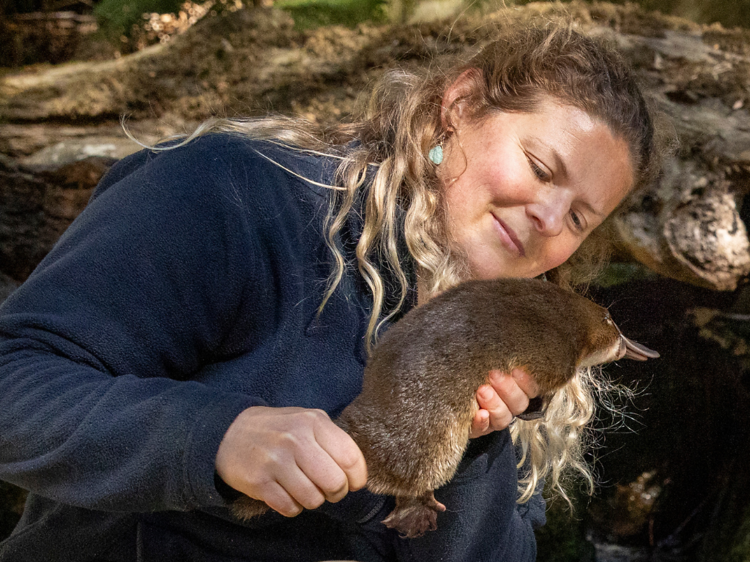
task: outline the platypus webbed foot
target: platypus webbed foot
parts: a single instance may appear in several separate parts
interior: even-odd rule
[[[429,490],[419,497],[396,496],[396,507],[383,522],[389,528],[397,530],[404,538],[415,538],[421,536],[428,530],[435,530],[437,526],[437,513],[445,511],[446,507],[435,499],[433,491]]]

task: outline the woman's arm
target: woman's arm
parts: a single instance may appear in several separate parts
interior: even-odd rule
[[[188,148],[157,157],[144,153],[133,158],[152,160],[98,194],[27,281],[0,308],[0,477],[53,500],[94,509],[140,511],[182,509],[224,504],[214,485],[215,456],[223,436],[235,418],[248,407],[264,404],[262,400],[191,380],[227,342],[227,332],[247,300],[247,290],[262,283],[266,273],[254,247],[255,225],[249,223],[245,205],[237,199],[219,157]],[[272,286],[255,307],[258,338],[264,333],[264,302],[273,301]]]

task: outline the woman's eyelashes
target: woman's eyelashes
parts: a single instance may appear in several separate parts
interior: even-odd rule
[[[550,173],[546,172],[540,165],[535,162],[533,158],[527,155],[527,159],[529,163],[531,169],[536,176],[540,181],[547,182],[551,181],[552,177]]]
[[[586,228],[583,217],[578,213],[572,209],[569,212],[574,229],[582,233]]]

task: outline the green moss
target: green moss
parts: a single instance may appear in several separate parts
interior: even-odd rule
[[[142,13],[178,13],[184,0],[102,0],[95,7],[94,12],[103,35],[117,42],[122,35],[129,36],[133,26],[143,23]]]
[[[633,281],[657,278],[659,275],[638,263],[612,263],[606,266],[593,284],[605,288]]]
[[[295,21],[295,28],[300,29],[308,29],[330,25],[341,25],[354,28],[357,24],[367,21],[378,23],[383,23],[387,21],[386,8],[386,0],[283,0],[275,3],[275,6],[289,12]]]

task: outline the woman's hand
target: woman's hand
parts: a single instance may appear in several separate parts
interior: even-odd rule
[[[264,501],[273,509],[287,517],[297,516],[303,508],[315,509],[325,501],[336,502],[342,499],[347,493],[364,487],[367,479],[367,470],[363,455],[349,435],[333,423],[324,411],[299,408],[251,407],[243,411],[229,427],[219,447],[216,459],[216,472],[229,486],[253,498]]]
[[[475,415],[470,432],[470,438],[480,437],[494,431],[505,429],[511,422],[515,416],[523,412],[528,408],[530,399],[537,396],[538,390],[531,376],[522,369],[518,368],[512,371],[510,375],[496,370],[490,372],[489,384],[481,386],[477,392],[477,401],[480,408]]]

